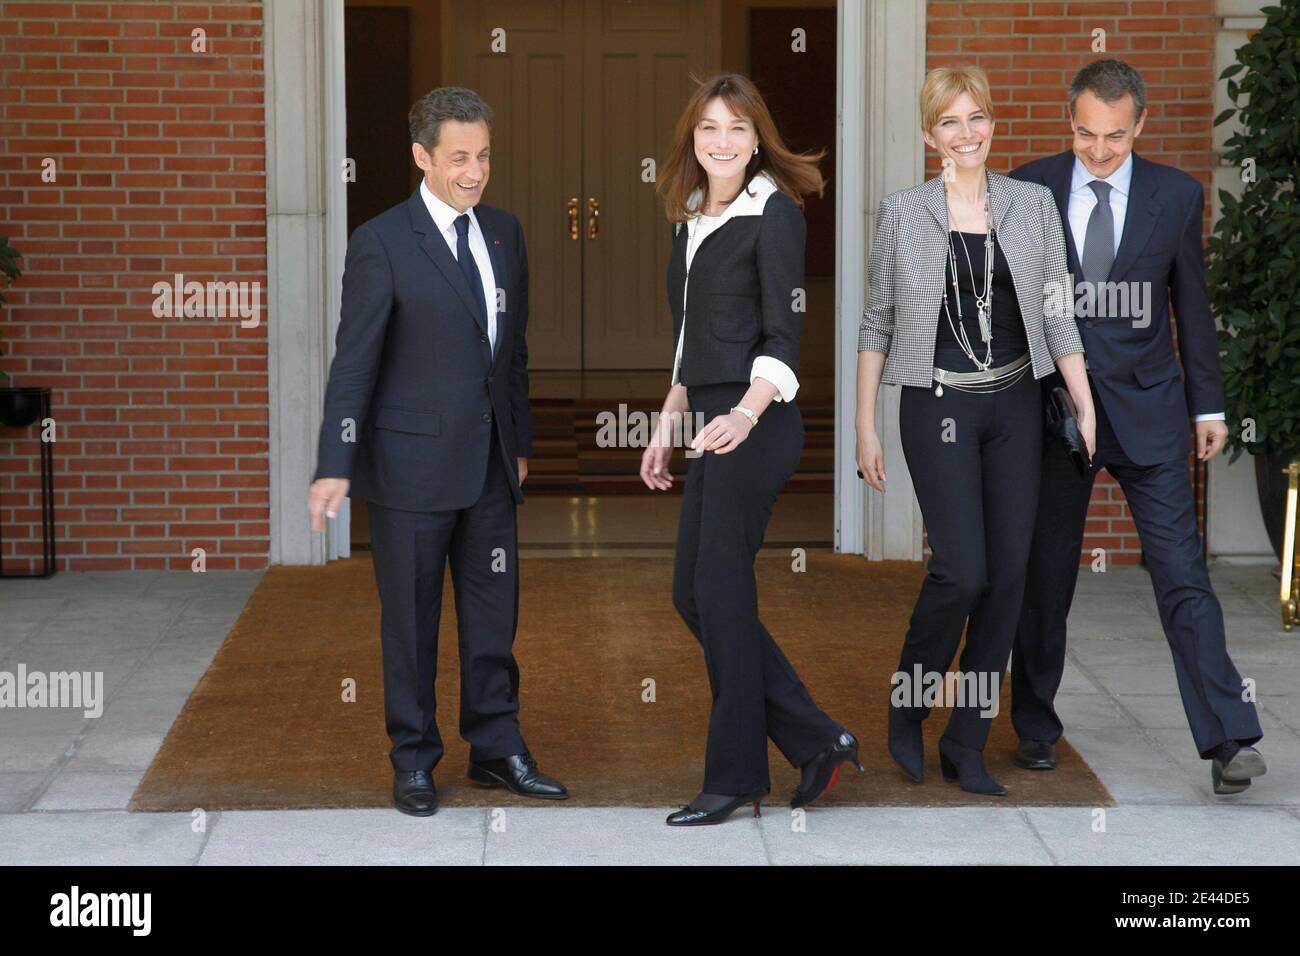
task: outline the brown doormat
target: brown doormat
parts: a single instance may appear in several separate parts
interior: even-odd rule
[[[131,810],[391,807],[392,774],[383,714],[378,600],[369,556],[313,567],[271,567],[174,724],[131,801]],[[710,694],[701,650],[671,605],[671,558],[666,557],[526,558],[521,567],[521,622],[515,645],[521,672],[521,724],[527,742],[543,770],[563,780],[572,795],[565,805],[662,807],[666,812],[690,800],[700,788]],[[1015,741],[1005,692],[986,752],[987,767],[1009,790],[1008,798],[977,797],[941,780],[935,747],[947,715],[939,710],[926,723],[926,781],[913,785],[892,762],[884,745],[889,682],[924,571],[918,562],[867,563],[858,556],[811,552],[804,571],[794,571],[789,557],[763,555],[758,562],[761,615],[821,707],[860,738],[866,773],[847,770],[819,805],[1110,805],[1111,796],[1073,748],[1061,740],[1056,772],[1027,772],[1011,765]],[[448,574],[439,654],[438,717],[447,752],[434,773],[442,807],[540,803],[466,780],[468,746],[457,736],[458,695],[454,603]],[[771,746],[772,804],[788,801],[799,776]],[[347,681],[355,681],[355,703],[343,700]]]

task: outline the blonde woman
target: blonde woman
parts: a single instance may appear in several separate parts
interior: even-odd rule
[[[976,66],[930,70],[919,98],[923,136],[942,161],[945,172],[919,186],[890,194],[880,204],[869,264],[869,299],[859,329],[857,462],[867,483],[883,492],[886,475],[876,423],[876,397],[881,381],[901,386],[899,426],[903,451],[927,528],[931,556],[902,650],[889,714],[889,752],[911,779],[921,781],[924,767],[921,723],[928,715],[916,684],[947,673],[965,628],[966,640],[960,662],[964,689],[991,686],[996,695],[1010,653],[1023,594],[1039,484],[1044,416],[1038,381],[1059,368],[1073,400],[1089,455],[1093,454],[1095,426],[1060,219],[1052,193],[1040,185],[1014,180],[986,169],[995,126],[987,77]],[[991,709],[970,693],[956,698],[939,749],[943,777],[970,792],[1002,796],[1006,788],[988,775],[982,760]]]

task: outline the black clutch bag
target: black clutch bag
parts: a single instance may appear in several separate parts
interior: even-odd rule
[[[1076,406],[1067,389],[1059,386],[1051,389],[1045,402],[1046,430],[1048,435],[1058,438],[1062,443],[1081,477],[1085,476],[1090,463],[1086,445],[1078,425]]]

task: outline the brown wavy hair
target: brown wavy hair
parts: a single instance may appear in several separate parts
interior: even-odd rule
[[[819,198],[824,194],[825,181],[817,165],[826,155],[826,150],[797,154],[788,149],[781,138],[761,94],[751,80],[738,73],[721,73],[703,81],[690,77],[698,84],[678,120],[666,159],[663,163],[656,187],[670,222],[683,222],[695,214],[687,202],[696,188],[702,189],[707,200],[708,176],[694,154],[694,131],[708,103],[718,96],[733,114],[753,122],[758,142],[758,153],[751,156],[746,168],[744,180],[746,187],[756,173],[766,172],[781,190],[803,208],[803,195],[815,193]]]

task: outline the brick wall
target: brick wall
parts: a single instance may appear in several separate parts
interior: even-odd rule
[[[1209,198],[1212,194],[1213,140],[1214,37],[1218,26],[1214,0],[1125,0],[1121,2],[930,2],[927,11],[927,68],[973,63],[989,72],[997,125],[989,168],[1004,173],[1027,160],[1071,148],[1067,88],[1076,71],[1091,60],[1111,55],[1125,60],[1141,71],[1148,90],[1148,117],[1135,149],[1147,158],[1179,167],[1202,182],[1207,192],[1206,235],[1210,229]],[[1090,562],[1092,548],[1105,547],[1114,563],[1137,563],[1141,547],[1120,487],[1105,471],[1094,487],[1081,563]],[[1106,53],[1092,53],[1093,30],[1105,30]],[[927,158],[927,177],[937,175],[940,168],[932,152]]]
[[[208,568],[262,568],[269,549],[266,315],[247,329],[237,317],[157,318],[154,313],[155,282],[260,282],[266,282],[262,13],[258,3],[0,3],[0,230],[23,255],[21,277],[0,312],[0,365],[14,385],[53,388],[59,569],[68,570],[188,568],[193,548],[205,549]],[[40,553],[39,472],[34,428],[21,432],[0,426],[0,515],[6,572],[21,570]],[[192,51],[194,29],[206,31],[206,52]],[[56,181],[42,182],[42,162],[55,160]]]

